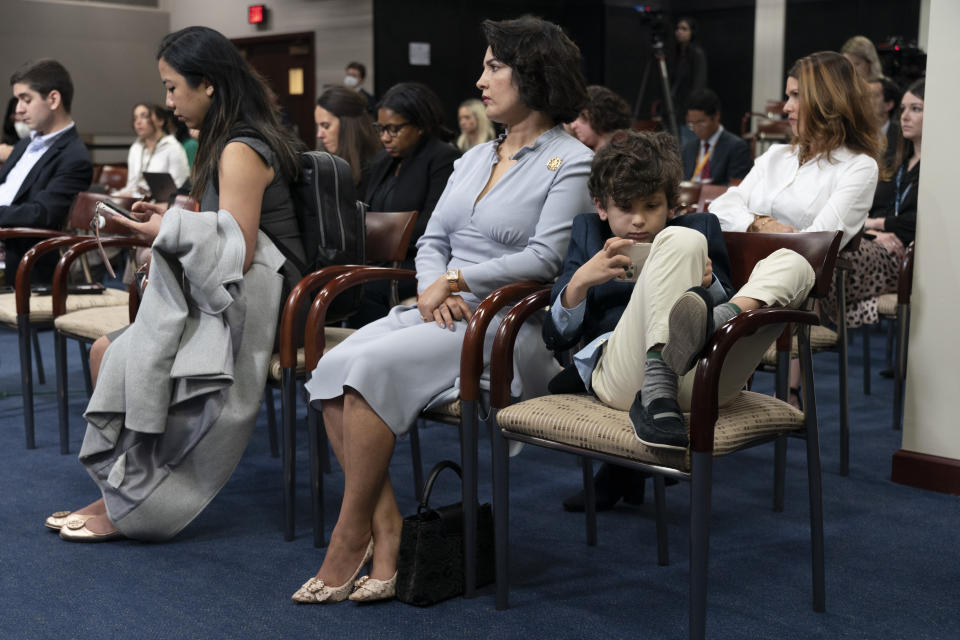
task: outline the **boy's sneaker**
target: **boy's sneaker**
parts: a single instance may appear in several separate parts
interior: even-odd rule
[[[629,412],[631,422],[638,438],[642,443],[652,447],[683,450],[687,448],[689,439],[682,412],[676,400],[672,398],[658,398],[650,402],[648,407],[643,406],[640,392],[638,392]]]
[[[668,322],[669,331],[668,339],[661,352],[662,359],[678,376],[682,376],[693,368],[698,358],[714,332],[713,309],[713,301],[708,291],[704,287],[696,286],[688,290],[677,299],[670,311]]]

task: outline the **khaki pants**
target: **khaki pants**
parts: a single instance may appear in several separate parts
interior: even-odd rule
[[[683,227],[668,227],[657,235],[623,315],[606,344],[592,375],[592,388],[602,402],[618,410],[628,410],[643,382],[646,353],[653,346],[667,342],[669,312],[677,298],[691,287],[701,285],[708,255],[706,238],[700,232]],[[803,257],[790,250],[780,249],[757,263],[748,281],[735,295],[754,298],[769,306],[798,308],[806,299],[815,281],[813,269]],[[725,360],[719,388],[719,402],[722,406],[733,400],[760,361],[765,352],[783,330],[783,325],[773,325],[738,341]],[[695,368],[679,379],[678,402],[684,411],[689,410]]]

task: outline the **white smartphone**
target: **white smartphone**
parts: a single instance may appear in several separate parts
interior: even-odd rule
[[[629,257],[632,263],[625,269],[625,273],[621,276],[617,276],[616,279],[623,282],[636,282],[640,274],[643,265],[649,255],[652,243],[636,243],[626,247],[618,252]]]

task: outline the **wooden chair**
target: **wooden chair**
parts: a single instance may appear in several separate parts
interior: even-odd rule
[[[485,298],[477,307],[468,323],[461,352],[459,398],[451,403],[424,411],[423,416],[459,427],[461,432],[461,459],[464,511],[465,597],[473,597],[476,586],[476,540],[478,477],[477,437],[485,334],[490,324],[501,310],[545,286],[541,283],[521,282],[501,287]],[[304,342],[307,368],[313,371],[321,356],[331,347],[326,343],[325,318],[326,311],[335,297],[352,286],[380,279],[415,279],[415,272],[409,270],[363,267],[342,270],[329,280],[316,297],[307,320],[307,330]],[[328,459],[327,442],[320,418],[312,408],[308,407],[308,424],[310,432],[311,483],[313,502],[314,546],[319,547],[324,545],[323,490],[322,463]],[[423,481],[416,425],[409,431],[414,461],[414,482],[416,487],[422,487]]]
[[[346,266],[334,266],[315,272],[304,277],[288,295],[282,314],[279,330],[279,350],[271,359],[268,374],[267,400],[268,416],[275,415],[272,392],[273,387],[281,388],[281,437],[284,517],[283,526],[285,540],[292,540],[294,535],[295,507],[295,460],[296,438],[295,425],[296,403],[296,380],[302,380],[312,367],[307,367],[303,348],[304,328],[309,306],[317,291],[338,274],[345,270]],[[397,265],[405,258],[418,211],[399,212],[367,212],[365,216],[365,252],[367,261]],[[329,348],[345,339],[354,330],[338,327],[324,327]],[[276,451],[276,438],[271,427],[271,450]]]
[[[696,208],[702,192],[702,185],[698,182],[684,181],[680,183],[678,191],[678,203],[677,214],[695,212],[701,210]]]
[[[716,185],[707,183],[709,184],[702,185],[696,210],[698,212],[708,212],[709,206],[713,201],[728,190],[729,186],[725,185]]]
[[[519,302],[505,317],[498,330],[493,347],[491,367],[491,425],[493,441],[495,533],[496,543],[496,609],[508,608],[509,463],[507,441],[515,441],[591,457],[669,477],[687,480],[691,482],[689,637],[704,638],[706,630],[708,560],[713,458],[774,440],[781,434],[797,435],[806,439],[810,511],[814,611],[825,609],[824,554],[818,429],[808,328],[820,322],[811,311],[767,308],[742,313],[721,327],[713,337],[697,367],[689,416],[690,444],[685,451],[646,447],[638,442],[627,413],[610,409],[588,394],[553,395],[510,405],[510,385],[513,375],[513,348],[521,323],[550,300],[547,292],[540,291]],[[744,391],[726,407],[718,407],[718,386],[724,361],[739,338],[762,331],[774,338],[787,322],[799,327],[801,365],[805,376],[803,413],[774,397]],[[817,274],[811,297],[822,297],[828,292],[841,238],[841,233],[753,234],[725,233],[735,286],[745,283],[756,262],[781,247],[791,248],[807,258]]]
[[[769,145],[774,143],[787,142],[792,138],[792,130],[788,121],[780,116],[778,112],[767,111],[766,113],[750,112],[745,113],[741,120],[741,135],[749,144],[752,158],[755,158],[763,153]],[[752,130],[751,124],[755,124],[756,130]]]
[[[95,182],[105,186],[108,191],[113,190],[121,189],[127,184],[128,176],[128,168],[125,166],[111,165],[103,165]]]
[[[51,251],[62,250],[90,236],[90,225],[97,202],[108,196],[82,192],[74,199],[63,230],[17,227],[0,229],[0,240],[15,238],[36,238],[42,240],[24,255],[18,267],[14,293],[0,294],[0,325],[18,330],[25,433],[27,448],[35,448],[31,342],[38,354],[38,383],[44,384],[36,331],[53,327],[52,297],[48,294],[31,294],[30,276],[39,258]],[[101,294],[67,296],[66,309],[71,310],[127,304],[126,292],[107,289]],[[124,207],[132,206],[133,198],[110,198]]]

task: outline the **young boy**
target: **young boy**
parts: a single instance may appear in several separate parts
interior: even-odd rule
[[[718,221],[712,214],[692,214],[671,218],[683,170],[674,139],[666,133],[621,132],[595,156],[588,186],[598,211],[575,217],[567,258],[551,294],[551,312],[542,330],[548,348],[561,349],[589,341],[574,357],[574,365],[552,381],[552,392],[571,390],[579,380],[607,406],[628,411],[639,440],[650,447],[686,448],[689,436],[681,411],[689,409],[694,363],[715,329],[742,311],[773,305],[799,307],[814,284],[814,272],[803,256],[781,249],[757,264],[747,284],[730,299],[729,261]],[[736,396],[777,333],[764,330],[738,347],[725,364],[720,391],[721,407]],[[634,242],[653,243],[636,284],[616,280],[631,262],[621,252]],[[599,480],[612,479],[611,470],[601,469]]]

